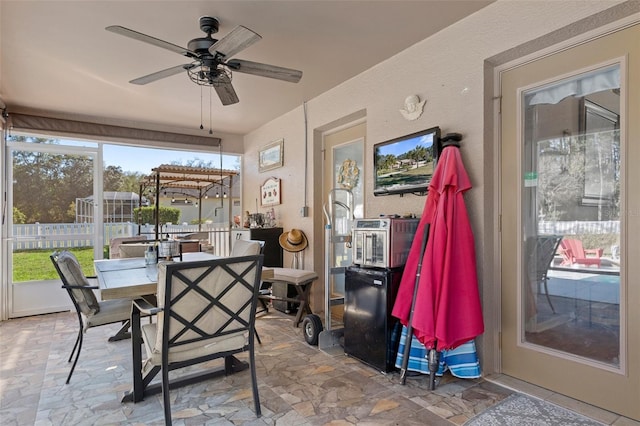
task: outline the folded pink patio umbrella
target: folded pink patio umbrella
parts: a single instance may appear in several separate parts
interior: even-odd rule
[[[409,253],[392,313],[404,326],[409,326],[415,285],[418,285],[411,326],[416,337],[428,349],[451,350],[483,333],[484,327],[478,287],[474,239],[462,193],[472,188],[457,146],[446,146],[443,150],[433,175],[423,213]],[[421,242],[425,228],[429,229],[426,248],[422,251]],[[419,277],[417,275],[421,252],[423,253]]]

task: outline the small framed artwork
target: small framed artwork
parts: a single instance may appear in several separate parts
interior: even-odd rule
[[[281,204],[281,180],[274,177],[269,178],[261,185],[260,190],[261,206],[270,206],[277,205]]]
[[[280,139],[265,146],[259,152],[259,172],[262,172],[278,168],[283,166],[283,145],[284,139]]]

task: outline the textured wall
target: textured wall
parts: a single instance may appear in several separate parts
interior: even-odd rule
[[[321,215],[321,206],[313,206],[314,192],[321,189],[316,170],[319,148],[313,137],[314,131],[357,111],[366,111],[367,141],[364,170],[367,216],[374,217],[381,213],[421,212],[426,199],[412,195],[383,197],[372,197],[373,144],[439,124],[445,132],[461,132],[464,136],[462,154],[474,186],[467,199],[477,237],[482,239],[483,178],[485,161],[483,148],[484,130],[484,100],[489,94],[484,93],[484,63],[486,59],[610,7],[620,2],[608,1],[499,1],[425,40],[307,103],[307,147],[308,151],[307,198],[311,216]],[[282,205],[275,208],[280,222],[287,229],[294,227],[313,233],[312,217],[301,218],[297,212],[304,204],[305,117],[302,106],[245,136],[245,158],[243,182],[243,201],[245,209],[254,210],[260,184],[271,175],[282,179]],[[284,167],[263,173],[248,165],[255,164],[260,147],[284,137]],[[427,100],[424,112],[418,120],[408,122],[398,113],[406,96],[414,93]]]
[[[466,197],[476,241],[480,276],[486,281],[491,280],[493,241],[493,208],[494,186],[492,179],[493,130],[491,77],[493,70],[486,62],[498,63],[513,59],[574,35],[562,29],[622,3],[617,1],[498,1],[474,14],[316,98],[307,101],[307,166],[306,198],[310,209],[310,217],[300,218],[298,212],[305,200],[305,120],[302,106],[245,136],[245,164],[243,180],[243,201],[253,212],[259,185],[268,176],[276,176],[282,179],[283,204],[276,209],[279,222],[286,230],[292,227],[303,229],[310,238],[310,247],[305,253],[305,266],[321,273],[321,279],[314,291],[314,304],[319,309],[322,305],[323,264],[324,258],[322,240],[323,230],[321,172],[322,157],[320,132],[342,124],[347,116],[366,116],[367,136],[365,151],[365,215],[372,218],[381,213],[421,213],[426,198],[412,195],[379,197],[372,196],[373,144],[437,125],[445,132],[458,132],[464,135],[461,153],[474,187]],[[284,167],[262,174],[247,165],[256,161],[259,147],[279,138],[284,138]],[[427,100],[423,115],[418,120],[406,121],[398,111],[403,105],[405,97],[414,93]]]

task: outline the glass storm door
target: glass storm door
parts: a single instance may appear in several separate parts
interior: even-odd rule
[[[98,225],[95,219],[101,217],[101,210],[93,195],[98,194],[97,177],[97,150],[84,147],[57,145],[47,140],[27,137],[16,137],[9,143],[9,180],[12,184],[7,205],[11,207],[8,247],[10,267],[7,279],[9,284],[10,318],[63,311],[74,308],[48,256],[54,251],[64,249],[72,251],[78,258],[86,275],[94,275],[93,260],[98,251],[101,256],[101,248],[97,249],[98,229],[102,229],[102,221]],[[80,208],[83,203],[96,207],[88,210]],[[89,210],[94,212],[87,216]]]
[[[640,192],[633,188],[640,179],[640,135],[638,118],[640,114],[640,27],[635,26],[501,73],[502,104],[501,190],[502,300],[502,371],[506,374],[632,418],[640,419],[640,363],[640,316],[636,307],[640,304],[640,288],[637,281],[640,271],[640,225],[639,220]]]
[[[325,165],[324,172],[324,198],[325,207],[329,202],[329,194],[333,190],[331,195],[334,202],[331,208],[333,213],[332,234],[329,250],[325,255],[329,257],[329,266],[332,272],[329,277],[330,287],[329,292],[332,302],[332,317],[338,322],[342,322],[345,285],[345,267],[352,265],[351,235],[352,217],[362,218],[364,209],[363,188],[364,140],[366,132],[366,124],[362,123],[337,132],[324,136]]]

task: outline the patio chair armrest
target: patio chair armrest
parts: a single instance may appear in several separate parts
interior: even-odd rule
[[[595,249],[585,249],[585,254],[591,254],[596,256],[597,257],[602,257],[603,253],[604,250],[602,248],[599,248]]]
[[[64,285],[63,283],[62,288],[67,289],[88,289],[95,290],[99,289],[99,286],[94,286],[74,285]]]
[[[133,299],[133,309],[137,311],[146,315],[154,315],[163,310],[163,308],[154,306],[146,300],[141,298]]]

